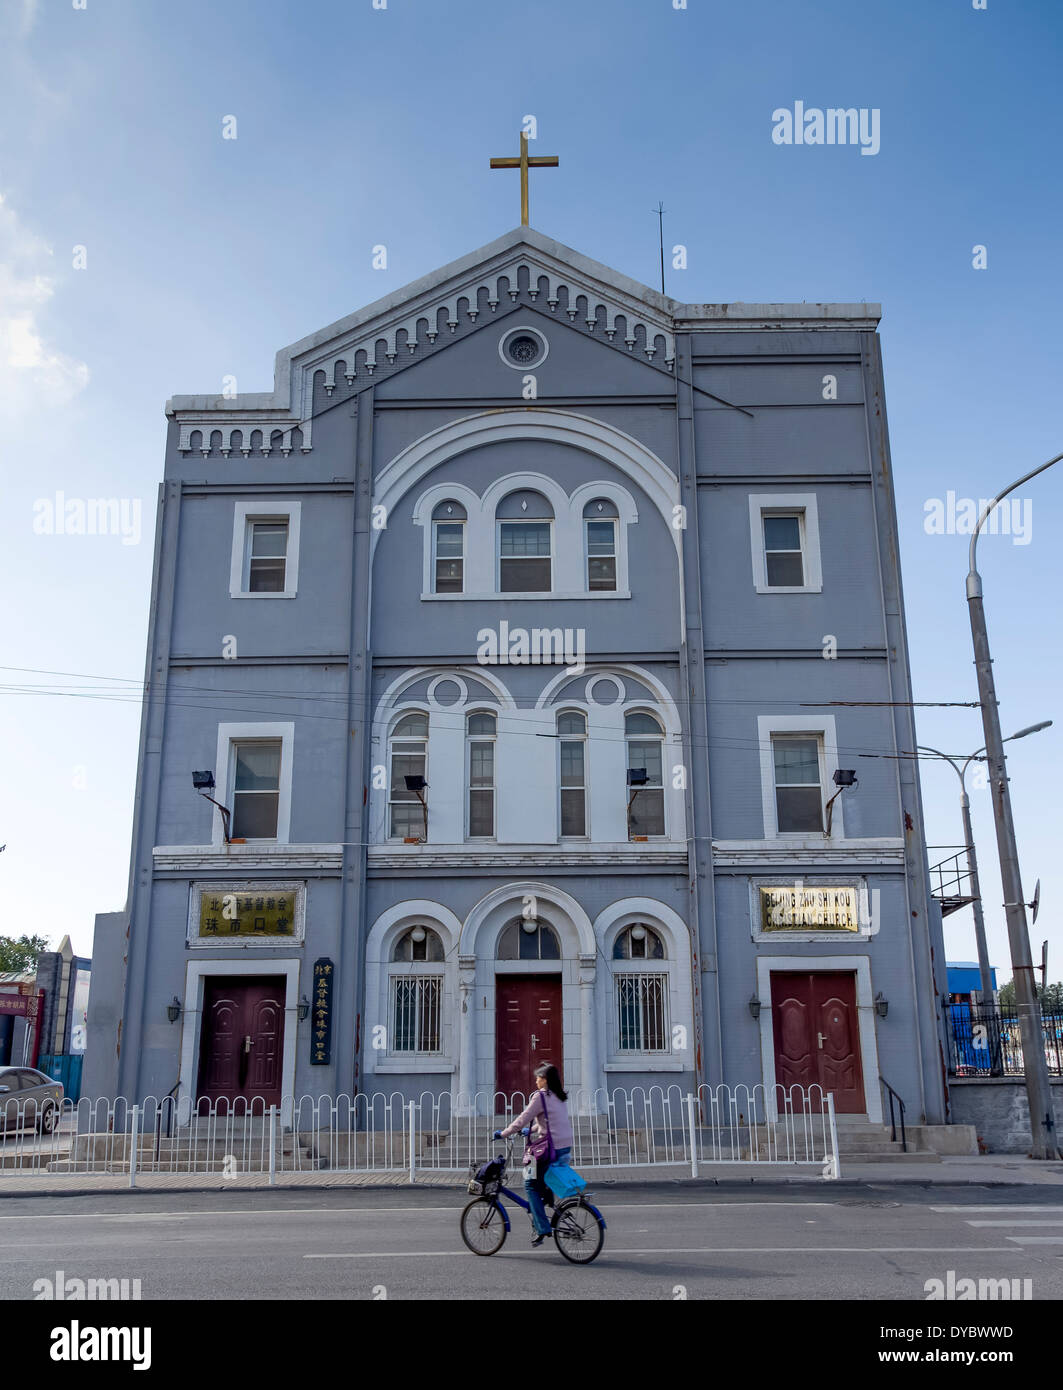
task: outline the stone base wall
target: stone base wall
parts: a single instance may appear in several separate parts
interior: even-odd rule
[[[1030,1154],[1031,1134],[1028,1101],[1024,1077],[1014,1078],[952,1078],[949,1083],[951,1119],[955,1125],[973,1125],[984,1152],[995,1153]],[[1051,1078],[1056,1128],[1057,1144],[1063,1149],[1063,1078]]]

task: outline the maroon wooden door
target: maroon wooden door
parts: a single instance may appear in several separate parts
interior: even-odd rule
[[[833,1091],[837,1113],[864,1113],[866,1106],[862,1075],[856,995],[855,974],[846,972],[815,972],[807,973],[771,972],[771,984],[776,1080],[782,1087],[820,1085],[824,1091]]]
[[[284,1019],[285,981],[281,978],[236,978],[208,977],[205,983],[200,1058],[198,1096],[214,1101],[260,1100],[266,1107],[280,1104]]]
[[[496,1089],[508,1095],[514,1092],[531,1093],[535,1086],[533,1073],[536,1066],[545,1061],[553,1062],[563,1072],[562,1044],[561,981],[559,976],[496,976]]]

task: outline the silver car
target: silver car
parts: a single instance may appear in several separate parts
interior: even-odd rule
[[[21,1129],[35,1129],[44,1134],[52,1133],[58,1123],[64,1092],[62,1084],[34,1068],[3,1066],[0,1070],[0,1138]]]

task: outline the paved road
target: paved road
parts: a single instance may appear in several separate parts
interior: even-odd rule
[[[605,1250],[592,1267],[569,1266],[550,1244],[533,1251],[525,1214],[512,1210],[513,1230],[501,1253],[489,1259],[473,1257],[462,1245],[457,1225],[464,1195],[448,1191],[351,1190],[0,1197],[0,1299],[32,1299],[34,1281],[43,1278],[140,1278],[143,1299],[537,1298],[632,1299],[776,1299],[841,1298],[922,1300],[930,1277],[1032,1279],[1033,1299],[1063,1299],[1063,1194],[1043,1187],[852,1186],[843,1191],[822,1185],[648,1186],[631,1183],[609,1187],[600,1202],[608,1223]]]

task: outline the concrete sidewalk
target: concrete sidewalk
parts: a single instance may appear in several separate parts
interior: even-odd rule
[[[824,1180],[817,1165],[700,1164],[697,1181],[719,1185],[813,1184],[826,1189],[865,1184],[956,1186],[966,1184],[1063,1186],[1063,1161],[1036,1161],[1006,1155],[968,1157],[944,1157],[932,1163],[842,1161],[840,1180]],[[0,1196],[50,1195],[130,1191],[128,1173],[15,1175],[0,1172]],[[274,1188],[368,1188],[409,1190],[411,1185],[406,1171],[351,1173],[320,1170],[304,1172],[277,1172]],[[134,1190],[143,1192],[269,1189],[268,1173],[243,1173],[226,1178],[218,1174],[181,1175],[138,1173]],[[617,1185],[673,1185],[693,1182],[689,1165],[579,1170],[596,1192]],[[435,1172],[419,1170],[413,1187],[465,1190],[468,1172]],[[510,1185],[520,1188],[520,1176],[511,1174]]]

